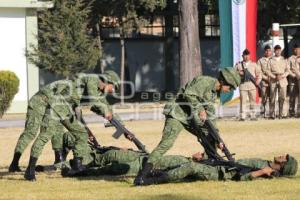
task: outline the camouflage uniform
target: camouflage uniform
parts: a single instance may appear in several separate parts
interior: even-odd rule
[[[166,117],[165,124],[161,141],[158,145],[152,152],[149,157],[148,162],[154,164],[164,154],[171,148],[179,134],[184,128],[189,131],[194,135],[201,134],[207,136],[208,132],[207,128],[205,127],[203,123],[199,118],[199,113],[202,111],[206,111],[209,119],[215,120],[215,109],[214,105],[217,94],[215,87],[216,87],[217,80],[213,78],[204,76],[199,76],[194,79],[186,84],[185,87],[181,88],[177,95],[175,99],[167,103],[164,109],[163,113]],[[199,133],[195,133],[191,128],[197,129]],[[213,142],[213,146],[215,145]]]
[[[64,84],[56,84],[55,82],[44,88],[41,91],[48,99],[50,106],[44,118],[46,126],[42,129],[40,136],[36,140],[32,148],[31,153],[32,157],[38,157],[40,154],[43,147],[51,137],[53,135],[58,131],[62,132],[64,127],[66,127],[70,133],[74,135],[76,141],[73,150],[74,157],[83,157],[86,153],[88,136],[87,131],[80,121],[75,118],[74,108],[80,105],[80,104],[83,99],[88,100],[89,104],[97,114],[104,116],[106,112],[111,112],[111,109],[103,93],[98,89],[99,81],[99,77],[95,75],[79,74],[77,78],[71,81],[65,81]]]
[[[46,110],[50,109],[49,103],[46,96],[39,90],[29,101],[27,111],[26,119],[25,128],[23,132],[20,136],[16,144],[14,157],[9,169],[10,172],[20,171],[18,164],[20,158],[24,151],[31,141],[35,138],[37,134],[40,130],[40,128],[42,133],[43,127],[47,127],[47,123],[45,121],[45,116]],[[51,135],[48,140],[51,139],[52,141],[52,147],[54,151],[61,151],[62,147],[62,132],[58,131]],[[62,83],[64,81],[57,81],[56,84]]]

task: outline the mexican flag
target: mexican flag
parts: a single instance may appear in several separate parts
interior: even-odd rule
[[[251,60],[256,62],[256,43],[257,21],[257,8],[258,4],[257,0],[219,0],[220,29],[221,37],[221,67],[229,67],[233,66],[238,62],[242,60],[242,52],[247,48],[251,53]],[[239,93],[237,89],[236,91],[231,94],[221,95],[221,101],[224,105],[224,103],[234,99],[239,98]]]

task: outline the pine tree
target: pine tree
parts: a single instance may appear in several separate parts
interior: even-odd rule
[[[41,69],[47,70],[55,74],[65,77],[69,77],[75,73],[84,71],[95,67],[101,55],[101,53],[97,47],[97,41],[88,34],[89,31],[87,27],[88,17],[90,12],[90,8],[84,4],[83,0],[55,0],[55,4],[54,8],[40,12],[39,15],[39,26],[38,39],[39,43],[38,47],[33,47],[33,51],[27,53],[29,60]]]

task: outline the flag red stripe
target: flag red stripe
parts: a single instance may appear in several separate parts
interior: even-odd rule
[[[246,0],[246,48],[248,48],[251,53],[251,60],[255,62],[256,62],[256,41],[257,23],[257,0]]]

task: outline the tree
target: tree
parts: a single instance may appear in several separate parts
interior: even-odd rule
[[[0,71],[0,117],[1,119],[3,115],[8,109],[9,108],[14,97],[17,93],[19,89],[19,80],[15,73],[10,71]]]
[[[124,85],[123,83],[125,79],[125,62],[126,64],[125,56],[126,52],[125,43],[125,38],[133,32],[137,32],[148,23],[149,20],[146,13],[149,12],[153,12],[155,9],[164,8],[166,3],[165,0],[96,0],[94,4],[97,8],[98,15],[103,17],[107,16],[116,18],[116,24],[119,30],[120,36],[121,56],[120,76],[122,84],[120,89],[121,97],[121,105],[124,101]]]
[[[88,35],[87,23],[90,10],[89,6],[86,6],[82,0],[55,0],[55,5],[53,9],[46,10],[39,13],[39,30],[38,35],[39,47],[33,47],[33,51],[28,53],[29,60],[41,69],[47,70],[55,74],[65,76],[63,77],[68,77],[75,73],[84,71],[88,69],[94,68],[101,55],[97,46],[97,40]]]
[[[198,20],[198,0],[179,0],[178,3],[179,12],[180,34],[180,41],[179,45],[180,45],[179,55],[180,59],[180,86],[183,86],[189,81],[197,75],[202,74],[201,54],[200,49],[199,29]]]

